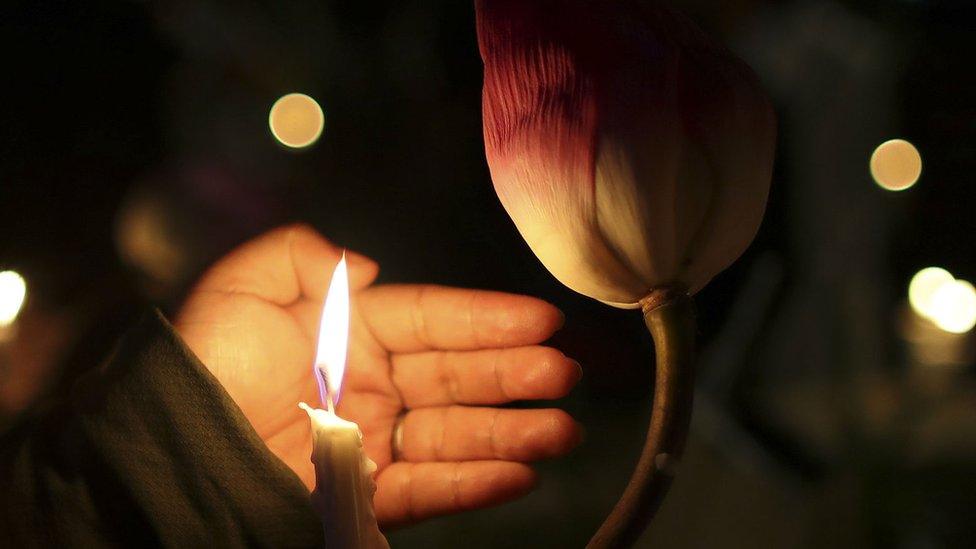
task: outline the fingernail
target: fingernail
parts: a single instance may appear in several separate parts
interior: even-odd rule
[[[570,359],[575,366],[576,366],[577,372],[577,382],[581,380],[583,377],[583,370],[581,365],[578,361],[574,359]]]

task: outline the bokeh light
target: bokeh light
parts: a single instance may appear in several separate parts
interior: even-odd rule
[[[890,191],[901,191],[912,187],[918,180],[921,174],[922,162],[920,154],[916,147],[909,142],[902,139],[893,139],[883,143],[876,148],[870,159],[870,172],[876,183],[881,187]]]
[[[151,188],[134,189],[118,210],[115,229],[115,238],[120,257],[149,281],[157,292],[171,289],[186,281],[189,259],[179,239],[180,229],[176,226],[179,222],[173,212],[173,206],[168,203],[164,194]]]
[[[946,270],[938,267],[929,267],[921,270],[913,276],[909,285],[909,302],[913,310],[924,318],[931,318],[932,300],[936,292],[945,284],[955,280],[954,276]]]
[[[269,116],[269,126],[274,137],[285,146],[292,148],[306,148],[315,143],[321,135],[324,127],[324,114],[318,103],[312,98],[307,95],[299,93],[291,93],[280,98],[273,104]]]
[[[15,321],[21,310],[25,301],[27,288],[26,282],[22,276],[17,272],[8,270],[0,273],[0,328],[10,325]]]
[[[931,320],[940,328],[948,332],[959,334],[971,331],[976,324],[976,290],[971,283],[964,280],[954,280],[943,284],[936,290],[931,299]]]

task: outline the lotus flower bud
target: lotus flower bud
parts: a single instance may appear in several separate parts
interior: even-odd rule
[[[763,215],[771,175],[776,125],[770,104],[750,69],[681,16],[663,8],[642,6],[634,0],[476,0],[479,43],[484,65],[483,118],[487,158],[496,192],[527,243],[552,274],[570,289],[615,306],[632,308],[655,287],[679,287],[693,294],[741,255],[754,237]]]

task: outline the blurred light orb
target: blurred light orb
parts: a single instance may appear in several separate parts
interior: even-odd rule
[[[269,126],[274,138],[287,147],[299,149],[309,147],[318,140],[324,130],[324,114],[320,106],[313,98],[301,93],[292,93],[281,97],[272,106],[269,116]]]
[[[942,286],[955,280],[954,276],[946,270],[938,267],[929,267],[921,270],[912,277],[908,290],[909,302],[913,310],[924,318],[931,318],[933,296]]]
[[[145,187],[131,191],[118,211],[115,223],[115,241],[120,257],[129,265],[133,267],[151,283],[154,291],[170,290],[179,285],[187,274],[189,260],[187,254],[178,237],[180,233],[172,205],[168,203],[161,191]]]
[[[976,327],[976,290],[971,283],[964,280],[955,280],[941,285],[932,297],[931,308],[931,320],[941,329],[947,332],[958,334],[966,333]]]
[[[893,139],[883,143],[876,148],[871,156],[870,163],[870,171],[873,178],[880,187],[890,191],[901,191],[912,187],[919,179],[922,169],[922,162],[920,154],[914,145],[904,139]]]
[[[22,276],[17,272],[8,270],[0,273],[0,327],[4,327],[11,324],[15,321],[21,310],[25,301],[27,288],[26,282]]]

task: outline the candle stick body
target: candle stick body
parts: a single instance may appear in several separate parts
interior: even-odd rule
[[[375,487],[372,475],[377,467],[364,453],[361,432],[356,424],[345,420],[328,411],[311,408],[303,404],[302,408],[309,414],[313,433],[313,444],[312,461],[315,467],[316,485],[311,497],[313,505],[319,513],[323,524],[326,546],[330,548],[349,549],[388,549],[389,545],[377,525],[372,503]]]

